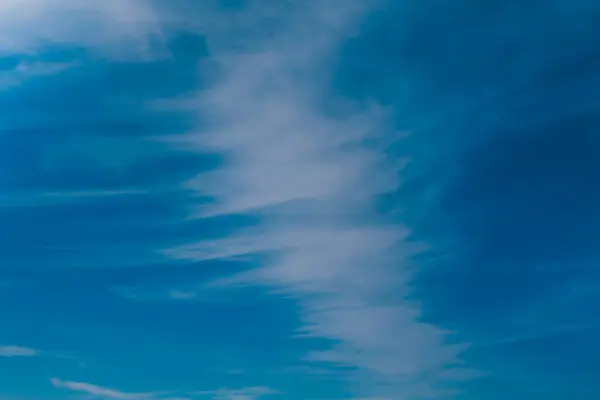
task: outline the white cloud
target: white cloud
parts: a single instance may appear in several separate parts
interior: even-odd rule
[[[72,0],[3,0],[0,4],[0,54],[21,53],[30,53],[48,45],[70,45],[100,48],[105,52],[118,57],[150,55],[157,49],[152,49],[153,44],[163,39],[163,21],[159,18],[160,14],[151,1],[145,0],[90,0],[86,1]]]
[[[188,300],[193,299],[197,296],[194,292],[182,290],[173,290],[169,291],[168,295],[171,299],[180,300]]]
[[[97,386],[89,383],[79,382],[65,381],[55,378],[50,380],[54,387],[87,394],[96,397],[106,399],[151,399],[156,398],[156,394],[152,393],[126,393],[113,389]]]
[[[213,87],[199,94],[196,104],[210,128],[184,138],[178,143],[221,154],[226,162],[219,168],[201,175],[187,184],[188,188],[215,201],[199,209],[198,218],[238,213],[255,213],[262,217],[262,226],[221,240],[198,243],[166,251],[172,257],[200,260],[269,253],[269,262],[259,269],[217,282],[222,285],[265,285],[297,300],[302,310],[302,324],[296,336],[329,339],[332,344],[328,350],[310,352],[305,361],[348,367],[357,373],[351,377],[361,382],[365,396],[415,398],[428,397],[443,393],[437,386],[459,362],[458,357],[461,347],[445,344],[446,332],[422,321],[419,306],[405,300],[410,293],[412,270],[409,257],[422,248],[406,239],[410,232],[404,226],[384,223],[376,215],[378,196],[399,187],[399,163],[386,157],[384,148],[364,145],[367,140],[377,143],[385,121],[385,114],[376,108],[334,118],[323,111],[322,100],[326,94],[318,86],[327,79],[324,72],[338,44],[351,29],[361,1],[349,1],[332,8],[323,2],[308,3],[304,8],[279,15],[287,28],[253,46],[245,42],[243,55],[213,47],[214,60],[223,74]]]
[[[257,387],[247,387],[238,389],[222,388],[216,390],[196,392],[193,394],[208,396],[215,400],[256,400],[265,396],[276,394],[279,393],[272,388],[256,386]]]
[[[38,355],[40,353],[36,350],[31,348],[16,346],[0,346],[0,357],[30,357]]]
[[[198,296],[197,288],[177,288],[169,289],[138,286],[132,287],[114,287],[110,289],[114,294],[132,301],[141,302],[154,302],[177,301],[206,300]]]
[[[64,389],[89,395],[93,398],[105,399],[109,400],[116,399],[126,400],[130,399],[143,400],[189,400],[192,398],[210,398],[216,400],[256,400],[265,396],[278,393],[277,391],[267,387],[248,387],[236,389],[222,388],[216,390],[196,391],[186,393],[164,392],[130,393],[123,392],[115,389],[103,387],[83,382],[64,381],[53,377],[50,381],[53,386],[58,389]]]
[[[153,1],[143,0],[3,0],[0,4],[0,57],[16,55],[24,59],[13,68],[0,71],[0,89],[6,89],[18,86],[32,78],[49,76],[66,70],[79,64],[79,60],[53,61],[38,59],[48,48],[63,47],[75,49],[85,48],[87,52],[118,60],[148,60],[167,55],[166,47],[165,16],[155,7]]]

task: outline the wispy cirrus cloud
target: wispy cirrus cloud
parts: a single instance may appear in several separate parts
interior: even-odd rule
[[[370,396],[422,398],[448,393],[441,388],[451,375],[466,377],[469,373],[450,373],[461,369],[459,355],[463,347],[446,343],[446,331],[421,321],[419,306],[405,299],[411,294],[410,283],[412,276],[411,256],[423,249],[409,240],[410,230],[400,224],[383,223],[376,212],[380,195],[394,191],[399,187],[402,163],[388,159],[381,131],[385,131],[385,113],[376,107],[335,116],[325,111],[323,83],[338,46],[360,17],[364,3],[352,0],[340,8],[314,2],[301,9],[281,11],[282,30],[276,37],[244,45],[247,51],[236,53],[214,47],[213,55],[222,75],[215,85],[199,94],[196,104],[201,115],[208,115],[209,127],[182,139],[179,143],[222,155],[225,162],[219,168],[199,176],[187,184],[188,189],[212,198],[214,202],[200,206],[196,218],[210,218],[234,214],[256,214],[263,224],[250,230],[243,230],[221,240],[201,242],[167,250],[167,254],[175,258],[202,260],[266,254],[268,261],[260,268],[216,282],[213,286],[262,285],[296,301],[301,310],[301,323],[295,337],[327,340],[330,346],[314,348],[303,361],[348,369],[358,392]]]
[[[26,347],[16,346],[10,345],[12,346],[0,346],[0,357],[32,357],[38,355],[39,351],[35,349]]]
[[[267,387],[257,386],[255,387],[248,387],[235,389],[227,388],[220,388],[215,390],[195,392],[194,395],[200,395],[204,397],[208,397],[215,400],[254,400],[271,395],[278,394],[277,390]]]
[[[67,60],[44,60],[45,52],[54,48],[86,49],[87,53],[96,53],[112,59],[127,60],[152,59],[166,54],[164,24],[157,10],[148,1],[140,0],[126,1],[103,1],[93,0],[84,2],[69,0],[48,1],[44,0],[7,0],[0,3],[0,57],[17,57],[22,59],[7,70],[6,65],[0,72],[0,89],[10,89],[36,78],[42,78],[59,73],[79,65],[78,56],[73,55]]]
[[[64,389],[89,395],[97,398],[106,399],[154,399],[159,395],[155,393],[127,393],[114,389],[99,386],[84,382],[64,381],[54,377],[50,382],[56,389]]]
[[[91,49],[100,49],[106,54],[117,57],[144,57],[156,54],[157,46],[164,39],[162,17],[152,2],[143,0],[121,1],[112,0],[102,1],[94,0],[83,2],[68,0],[47,1],[43,0],[7,0],[0,3],[0,54],[23,53],[32,53],[49,45],[69,45]]]
[[[186,393],[163,392],[128,393],[116,389],[104,387],[85,382],[65,381],[54,377],[50,382],[56,388],[84,394],[94,398],[110,400],[114,399],[121,400],[133,399],[142,400],[179,400],[202,399],[227,400],[256,400],[260,398],[279,393],[272,388],[257,386],[245,387],[236,389],[228,388],[221,388],[214,390],[198,391],[194,391]]]

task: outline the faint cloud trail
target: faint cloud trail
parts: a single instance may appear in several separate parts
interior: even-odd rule
[[[35,349],[26,347],[16,346],[0,346],[0,357],[32,357],[37,355],[40,353]]]

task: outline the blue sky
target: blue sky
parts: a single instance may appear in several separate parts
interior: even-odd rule
[[[600,394],[600,269],[600,113],[600,58],[597,2],[582,0],[395,1],[93,0],[4,0],[0,5],[0,400],[90,399],[187,400],[331,399],[396,400],[597,399]]]

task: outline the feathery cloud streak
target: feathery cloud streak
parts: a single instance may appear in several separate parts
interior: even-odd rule
[[[89,49],[100,49],[107,54],[117,57],[129,57],[152,56],[155,50],[152,46],[160,43],[163,38],[163,24],[158,11],[151,2],[143,0],[120,1],[116,0],[95,1],[53,0],[7,0],[0,3],[0,55],[16,53],[31,54],[50,45],[62,45],[84,46]]]
[[[53,386],[58,389],[62,389],[87,394],[94,397],[105,399],[157,399],[161,395],[158,393],[127,393],[114,389],[99,386],[84,382],[64,381],[57,378],[50,379],[50,381]]]
[[[0,357],[32,357],[38,355],[39,352],[37,350],[30,348],[18,346],[0,346]]]
[[[209,391],[199,391],[175,394],[174,392],[132,393],[128,393],[118,390],[99,386],[85,382],[65,381],[54,377],[50,382],[55,388],[77,392],[91,396],[94,398],[109,399],[168,400],[188,400],[192,398],[210,398],[218,400],[253,400],[278,393],[272,389],[267,387],[248,387],[236,389],[225,388]]]
[[[444,376],[468,376],[463,373],[449,373],[449,369],[457,368],[461,347],[446,344],[444,331],[420,321],[419,307],[403,299],[410,293],[409,258],[421,248],[407,239],[410,232],[406,227],[382,223],[376,213],[378,196],[396,190],[400,184],[398,163],[386,158],[384,146],[366,146],[366,141],[377,142],[385,124],[385,113],[380,110],[364,109],[357,113],[333,116],[323,111],[323,84],[326,80],[324,69],[333,58],[337,47],[354,26],[363,11],[361,3],[352,1],[339,7],[313,2],[301,9],[280,13],[286,27],[273,38],[263,39],[253,45],[246,42],[242,54],[213,46],[214,61],[223,74],[213,87],[200,93],[197,102],[200,114],[207,115],[211,129],[187,136],[182,142],[204,152],[216,152],[224,157],[223,165],[188,182],[188,188],[213,199],[212,203],[201,207],[196,217],[203,218],[234,214],[255,214],[263,218],[260,226],[218,241],[204,242],[167,250],[171,257],[200,260],[264,253],[269,255],[267,263],[261,268],[214,283],[218,285],[264,285],[297,301],[301,309],[302,322],[296,333],[298,337],[325,339],[331,344],[307,354],[305,361],[350,368],[362,394],[419,399],[446,392],[437,389]]]

